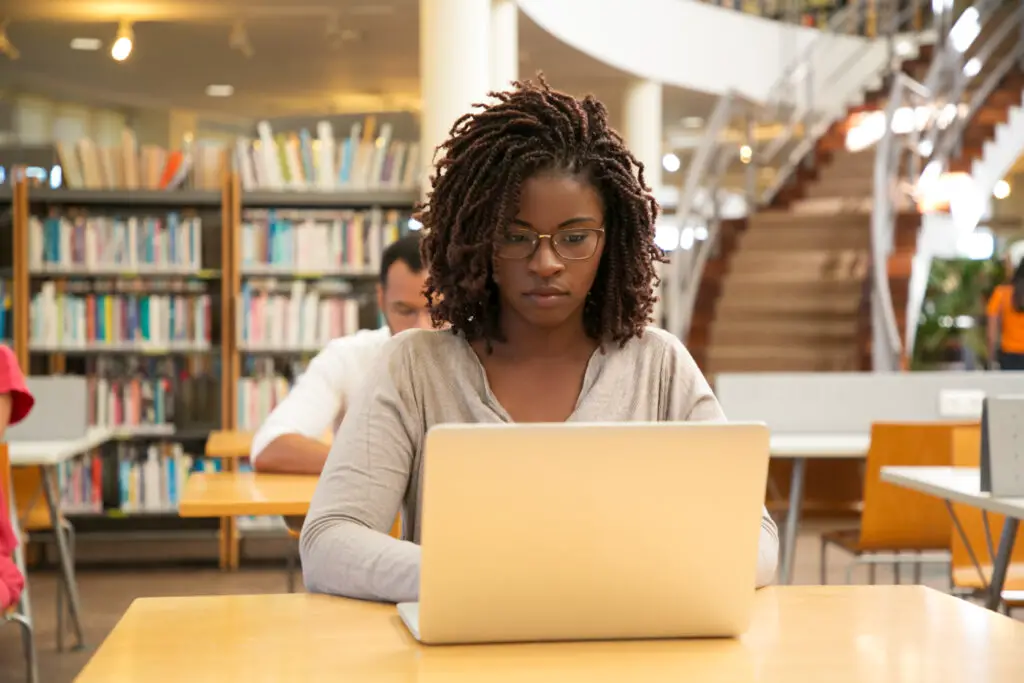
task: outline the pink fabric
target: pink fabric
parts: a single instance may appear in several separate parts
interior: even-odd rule
[[[0,487],[0,612],[5,611],[17,603],[24,587],[24,579],[13,560],[13,555],[17,542],[9,517],[9,506]],[[34,404],[34,398],[28,391],[23,374],[11,349],[5,346],[0,346],[0,394],[11,394],[12,403],[9,424],[14,424],[23,419],[30,411]],[[0,476],[7,476],[4,471]]]

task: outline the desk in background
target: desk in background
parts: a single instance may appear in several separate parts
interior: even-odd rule
[[[113,437],[113,431],[107,428],[94,427],[88,429],[84,436],[73,439],[46,441],[12,441],[8,445],[11,467],[38,467],[40,475],[40,483],[53,531],[61,567],[61,579],[65,587],[72,627],[78,648],[84,646],[84,638],[81,624],[80,605],[74,563],[66,536],[59,523],[62,518],[61,495],[58,484],[57,468],[61,463],[99,447]],[[62,633],[58,632],[58,647],[62,645]],[[12,509],[18,509],[18,505],[12,502]]]
[[[80,683],[270,681],[349,683],[432,681],[482,683],[491,681],[584,682],[700,681],[704,683],[876,683],[883,681],[1019,683],[1024,645],[1024,624],[933,590],[915,586],[831,587],[771,587],[757,592],[752,628],[741,639],[586,642],[506,645],[421,646],[408,634],[392,606],[310,594],[137,599],[76,681]]]
[[[783,584],[791,584],[796,544],[803,500],[807,459],[865,459],[870,446],[870,434],[772,434],[770,441],[770,452],[772,459],[792,460],[792,469],[787,516],[782,533],[782,546],[780,555],[779,582]]]
[[[989,609],[998,610],[1020,520],[1024,518],[1024,498],[996,498],[980,490],[980,472],[979,468],[955,467],[884,467],[881,473],[881,479],[886,482],[940,498],[949,502],[961,503],[985,511],[1006,516],[998,548],[994,558],[986,605]]]

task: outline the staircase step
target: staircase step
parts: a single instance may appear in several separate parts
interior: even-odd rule
[[[823,179],[815,183],[809,184],[804,191],[806,199],[829,198],[872,198],[874,193],[874,181],[870,174],[857,177]]]
[[[841,350],[823,350],[814,346],[803,346],[787,345],[783,346],[746,344],[741,346],[710,346],[706,352],[706,361],[707,371],[712,373],[761,371],[788,372],[852,371],[858,367],[859,361],[855,347]]]
[[[827,213],[797,212],[782,210],[768,210],[755,213],[749,219],[750,227],[745,234],[749,234],[763,230],[769,231],[781,228],[821,229],[829,232],[842,228],[849,228],[857,230],[870,225],[870,214],[858,212]]]
[[[740,246],[743,251],[818,251],[834,249],[868,251],[870,247],[870,235],[868,223],[864,222],[857,226],[849,228],[838,226],[834,229],[818,227],[777,227],[751,230],[741,238]],[[819,222],[827,224],[827,219],[822,218]]]
[[[769,276],[764,278],[757,277],[757,273],[747,273],[743,278],[734,273],[721,284],[720,298],[760,298],[787,299],[791,298],[808,299],[834,299],[859,298],[863,290],[863,280],[855,278],[839,280],[823,280],[817,277],[805,278],[773,279]]]
[[[731,346],[752,343],[775,346],[791,343],[811,345],[818,347],[841,347],[848,350],[855,342],[857,334],[857,319],[825,320],[816,317],[794,318],[778,318],[771,320],[729,319],[716,322],[708,333],[708,346]]]
[[[719,299],[716,309],[716,320],[722,320],[747,317],[757,315],[767,318],[777,315],[799,315],[819,317],[832,316],[855,317],[860,309],[862,298],[859,292],[854,296],[836,297],[777,297],[767,292],[758,298],[731,296],[724,296]]]
[[[866,271],[869,254],[861,250],[784,252],[748,251],[740,249],[733,257],[730,267],[730,278],[736,274],[743,274],[765,282],[822,279],[844,280],[861,278]]]

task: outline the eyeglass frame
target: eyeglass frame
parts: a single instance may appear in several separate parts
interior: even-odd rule
[[[594,257],[598,251],[596,245],[594,251],[590,256],[582,258],[569,258],[560,253],[555,245],[554,238],[559,234],[565,232],[576,231],[580,232],[584,231],[597,233],[599,241],[606,234],[606,230],[604,226],[595,228],[588,227],[582,228],[569,228],[557,231],[551,234],[542,234],[535,231],[524,228],[518,228],[521,232],[528,233],[534,237],[532,250],[528,255],[519,257],[510,257],[500,255],[498,246],[495,249],[495,256],[503,260],[515,261],[520,260],[528,260],[534,257],[539,249],[543,239],[550,239],[552,250],[558,258],[567,261],[579,262],[588,260]],[[505,231],[509,234],[513,231]],[[499,233],[499,236],[504,233]]]

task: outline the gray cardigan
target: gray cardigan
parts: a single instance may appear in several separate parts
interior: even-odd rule
[[[371,371],[365,389],[350,408],[336,436],[310,506],[301,537],[301,554],[305,584],[309,591],[390,602],[418,600],[420,559],[419,534],[420,465],[426,431],[436,423],[509,422],[509,417],[490,392],[482,366],[466,340],[449,332],[412,330],[390,339],[376,368]],[[679,340],[661,329],[649,328],[642,337],[629,341],[623,349],[613,344],[594,354],[588,366],[578,404],[570,419],[583,422],[724,420],[724,414],[695,362]],[[773,581],[778,556],[778,532],[766,509],[762,516],[757,586]],[[387,534],[401,507],[407,540],[396,540]]]

